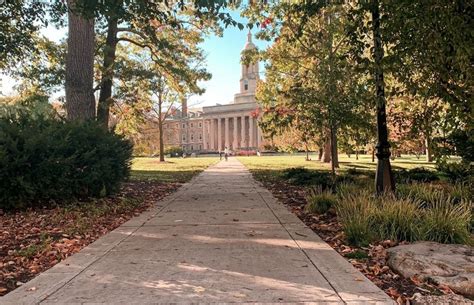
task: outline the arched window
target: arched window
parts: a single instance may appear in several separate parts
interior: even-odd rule
[[[247,91],[248,89],[248,80],[244,80],[244,90]]]

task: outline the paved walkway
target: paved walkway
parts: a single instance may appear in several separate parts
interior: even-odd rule
[[[238,160],[232,158],[227,162],[221,162],[209,168],[151,210],[133,219],[1,299],[0,304],[88,304],[93,303],[124,304],[243,303],[380,304],[392,304],[390,298],[368,280],[300,221],[254,180],[246,169]]]

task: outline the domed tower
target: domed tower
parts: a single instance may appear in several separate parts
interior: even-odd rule
[[[257,62],[248,64],[242,63],[241,70],[240,89],[240,93],[235,95],[235,103],[255,102],[255,94],[257,83],[259,79],[259,63]],[[249,30],[247,41],[244,47],[243,51],[251,50],[256,49],[255,45],[252,41],[252,35]]]

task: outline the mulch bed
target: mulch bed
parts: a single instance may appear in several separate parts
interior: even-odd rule
[[[126,183],[119,194],[92,202],[85,202],[65,207],[45,208],[38,208],[15,212],[0,212],[0,296],[4,295],[48,269],[67,257],[77,252],[100,237],[116,228],[134,216],[138,215],[152,206],[160,199],[176,190],[182,184],[176,183],[162,183],[155,181],[135,181]]]
[[[366,248],[358,248],[347,245],[342,228],[333,210],[321,215],[310,214],[305,212],[304,207],[306,204],[306,190],[304,187],[292,185],[283,181],[261,181],[265,187],[271,191],[276,198],[286,205],[309,227],[370,280],[400,304],[409,304],[415,293],[423,295],[436,295],[453,293],[448,287],[437,287],[429,283],[423,282],[415,277],[408,279],[404,278],[392,271],[386,262],[387,258],[386,249],[399,244],[389,240],[372,244]],[[357,254],[361,254],[366,257],[360,258],[354,258]]]

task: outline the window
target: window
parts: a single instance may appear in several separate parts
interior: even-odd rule
[[[186,124],[184,122],[182,125],[182,129],[185,129],[186,128]]]
[[[202,129],[202,123],[200,121],[198,125],[200,129],[201,127]]]
[[[199,140],[202,140],[202,134],[199,134]]]
[[[177,128],[179,128],[179,124],[177,122],[176,127]]]
[[[191,150],[194,150],[194,148],[191,144]]]
[[[191,122],[190,127],[193,128],[194,126],[193,122],[192,124]]]
[[[182,136],[182,141],[185,142],[186,140],[186,136],[184,133]]]
[[[244,80],[244,90],[247,91],[248,89],[248,80]]]
[[[194,141],[194,134],[191,134],[191,141]]]

